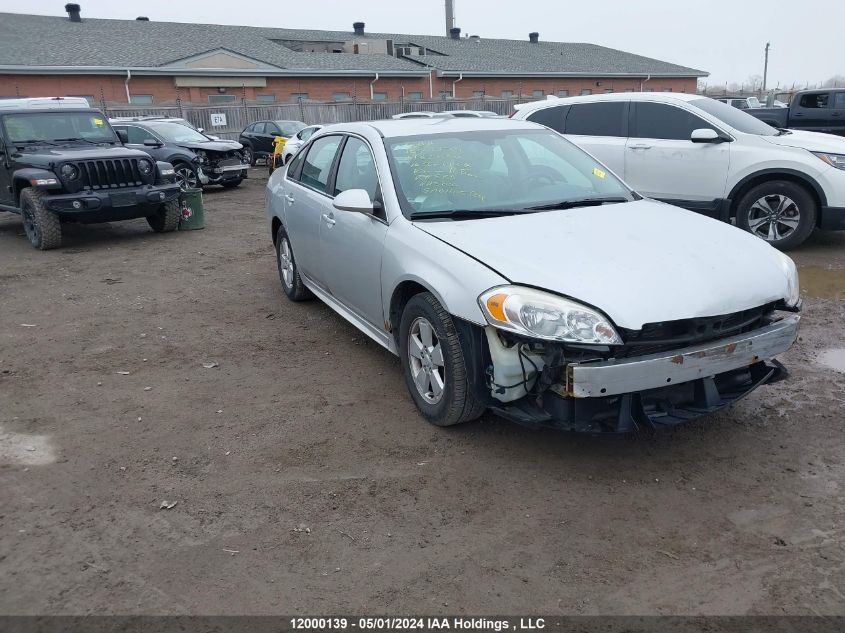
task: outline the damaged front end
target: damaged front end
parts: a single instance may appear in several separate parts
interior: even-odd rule
[[[674,426],[728,406],[762,385],[784,379],[788,373],[773,357],[784,352],[796,341],[800,317],[779,302],[732,314],[649,324],[637,331],[618,329],[620,344],[600,345],[541,340],[491,326],[481,328],[464,323],[459,329],[467,361],[468,376],[476,396],[497,414],[523,425],[595,433],[621,433]]]
[[[247,178],[249,165],[246,161],[241,150],[218,151],[210,150],[198,150],[196,153],[200,164],[199,177],[202,184],[220,184],[236,180],[241,180]]]

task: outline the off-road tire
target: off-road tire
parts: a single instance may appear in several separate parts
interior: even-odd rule
[[[151,228],[158,233],[162,233],[175,231],[178,227],[181,217],[181,206],[178,199],[163,203],[155,214],[146,218]]]
[[[291,244],[288,236],[284,229],[280,227],[276,237],[276,250],[278,271],[281,285],[284,293],[291,300],[297,302],[307,300],[313,297],[312,293],[304,284],[299,273]],[[287,243],[292,268],[290,276],[291,280],[289,284],[285,279],[282,262],[283,244],[285,240]]]
[[[44,193],[32,188],[26,188],[21,193],[20,200],[22,217],[26,234],[33,247],[42,250],[47,250],[57,248],[61,245],[61,225],[59,217],[56,213],[46,208],[43,201]]]
[[[485,406],[475,398],[468,383],[464,354],[452,317],[431,293],[425,292],[413,296],[406,305],[402,313],[399,336],[400,354],[406,385],[413,400],[425,418],[435,426],[450,426],[477,419],[485,411]],[[412,324],[419,317],[423,317],[432,325],[443,353],[445,371],[443,397],[435,404],[427,402],[418,391],[411,374],[408,346],[409,334]]]
[[[779,180],[772,180],[753,187],[741,198],[737,206],[736,217],[736,223],[738,227],[750,232],[749,217],[753,205],[759,200],[767,196],[784,196],[793,200],[798,208],[800,214],[797,228],[783,239],[767,240],[769,244],[781,250],[787,250],[797,247],[806,240],[815,228],[818,211],[816,201],[806,188],[794,182]]]
[[[242,179],[236,179],[238,180],[233,180],[221,183],[222,187],[226,189],[230,189],[238,187],[242,182]]]

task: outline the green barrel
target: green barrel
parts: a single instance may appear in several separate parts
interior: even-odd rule
[[[197,188],[193,189],[188,189],[181,193],[180,200],[180,204],[182,208],[182,218],[179,226],[180,230],[192,230],[204,228],[204,211],[202,197],[202,189]]]

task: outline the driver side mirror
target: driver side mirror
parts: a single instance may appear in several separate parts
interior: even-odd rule
[[[371,214],[374,210],[374,204],[370,199],[369,195],[364,189],[350,189],[340,193],[334,198],[333,205],[335,209],[344,211]]]
[[[128,132],[125,130],[115,130],[116,133],[121,143],[125,144],[128,143]]]
[[[148,138],[143,141],[143,145],[149,147],[161,147],[162,144],[157,140],[152,138]]]
[[[690,139],[692,143],[717,143],[726,142],[727,140],[714,130],[709,128],[703,128],[699,129],[696,129],[692,131]]]

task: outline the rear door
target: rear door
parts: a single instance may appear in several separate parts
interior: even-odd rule
[[[642,195],[670,202],[716,217],[720,210],[725,191],[730,161],[730,143],[693,143],[690,139],[693,130],[705,128],[719,130],[690,111],[676,105],[654,102],[637,101],[631,103],[631,136],[628,140],[625,157],[625,180]]]
[[[329,194],[329,179],[334,167],[337,152],[343,137],[339,135],[332,135],[317,139],[308,149],[300,168],[296,163],[286,176],[284,191],[285,225],[300,273],[306,276],[313,283],[325,289],[324,267],[320,254],[320,228],[325,216],[333,210],[331,204],[332,198]]]
[[[833,101],[831,92],[813,92],[800,95],[790,109],[790,126],[811,131],[828,132],[831,124],[831,106]]]
[[[590,153],[607,166],[619,176],[625,180],[625,150],[629,101],[614,101],[579,103],[571,104],[566,114],[564,126],[564,133],[570,140]]]
[[[845,91],[839,91],[833,93],[833,102],[831,110],[830,125],[830,132],[836,134],[845,135]]]

